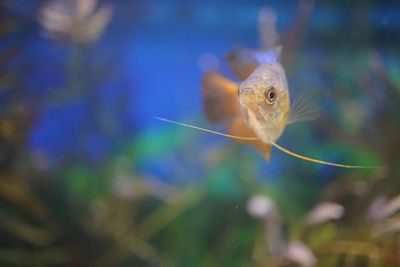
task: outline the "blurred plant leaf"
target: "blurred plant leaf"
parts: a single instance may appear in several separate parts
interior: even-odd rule
[[[64,249],[58,248],[45,249],[31,250],[13,249],[13,248],[8,249],[2,248],[0,251],[0,262],[7,264],[11,264],[15,266],[47,266],[52,265],[67,264],[69,260],[70,256]]]
[[[309,225],[317,224],[326,222],[326,221],[338,219],[342,217],[344,213],[344,207],[341,205],[336,203],[330,202],[322,202],[312,209],[306,218],[306,223]]]
[[[287,251],[286,256],[287,257],[292,261],[302,266],[307,267],[311,267],[315,265],[317,260],[310,248],[300,241],[292,241],[290,242],[289,242]]]
[[[48,217],[47,210],[43,204],[34,194],[27,184],[21,181],[16,178],[10,178],[2,177],[0,180],[0,196],[6,201],[17,207],[22,210],[26,213],[31,215],[34,218],[42,220]]]

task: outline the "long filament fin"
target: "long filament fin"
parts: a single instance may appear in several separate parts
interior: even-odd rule
[[[350,165],[335,163],[324,161],[307,157],[293,152],[279,145],[272,141],[271,140],[271,144],[278,149],[283,152],[294,157],[307,161],[319,164],[332,166],[344,168],[349,168],[368,169],[377,168],[377,166],[370,166],[354,165]]]
[[[254,140],[258,140],[258,138],[256,137],[244,137],[226,134],[218,132],[203,128],[187,124],[175,121],[160,117],[154,117],[159,120],[177,125],[186,127],[198,130],[203,131],[214,134],[230,138],[234,139],[251,141]]]
[[[380,166],[371,166],[353,165],[349,165],[329,162],[311,158],[293,152],[283,147],[272,141],[271,142],[272,145],[281,151],[291,156],[307,161],[319,164],[343,168],[364,169],[370,169],[377,168]],[[155,119],[166,122],[181,126],[190,128],[206,132],[222,136],[234,139],[243,140],[258,140],[258,137],[246,137],[231,135],[214,131],[207,129],[191,125],[175,121],[160,117],[155,117]]]

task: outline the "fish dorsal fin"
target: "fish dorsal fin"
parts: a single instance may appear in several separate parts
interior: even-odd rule
[[[280,46],[276,46],[270,48],[266,50],[262,50],[240,49],[234,50],[226,54],[225,57],[228,63],[230,68],[235,75],[237,77],[241,80],[247,79],[255,70],[258,66],[265,63],[278,62],[281,53],[282,47]]]
[[[302,121],[306,121],[316,119],[319,115],[319,110],[317,106],[309,100],[306,96],[302,95],[297,95],[299,96],[296,96],[290,108],[288,120],[288,124],[289,124]]]
[[[282,49],[282,47],[281,46],[277,46],[265,51],[255,51],[253,52],[253,56],[259,65],[260,64],[275,62],[278,62]]]
[[[215,72],[207,72],[202,81],[203,101],[205,112],[207,117],[210,122],[217,122],[232,118],[239,114],[240,110],[240,106],[237,97],[238,84],[230,80]]]
[[[253,54],[254,51],[253,51],[249,49],[237,49],[232,51],[225,54],[225,58],[231,70],[237,78],[243,81],[244,80],[248,78],[254,71],[258,66],[259,64]]]
[[[247,79],[254,70],[261,64],[278,61],[281,53],[282,47],[279,42],[279,35],[276,28],[276,21],[277,17],[275,12],[271,9],[267,8],[263,8],[259,14],[259,29],[260,33],[261,49],[236,49],[226,54],[225,57],[232,72],[241,80]]]
[[[272,47],[278,46],[279,44],[279,34],[276,26],[277,16],[276,12],[269,8],[262,8],[259,13],[259,30],[260,38],[262,43],[262,47],[265,49],[269,49]]]

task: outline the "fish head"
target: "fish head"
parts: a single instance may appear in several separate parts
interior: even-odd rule
[[[242,113],[247,124],[252,129],[259,138],[266,143],[277,140],[282,133],[287,123],[290,106],[289,93],[285,73],[282,66],[277,62],[260,65],[247,79],[240,84],[238,94],[240,104]]]

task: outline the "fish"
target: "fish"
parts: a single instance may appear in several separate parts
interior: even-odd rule
[[[211,123],[228,122],[228,133],[223,133],[196,126],[159,117],[157,119],[166,122],[235,139],[240,142],[253,146],[263,154],[266,161],[270,160],[272,147],[292,156],[310,162],[344,168],[377,168],[373,166],[353,165],[329,162],[308,157],[291,151],[277,144],[278,140],[285,130],[287,126],[293,123],[315,119],[318,115],[318,110],[306,97],[298,96],[291,102],[285,70],[279,61],[282,48],[277,41],[276,31],[274,29],[277,18],[273,12],[263,10],[261,20],[274,24],[267,30],[274,35],[268,40],[267,35],[263,36],[264,43],[270,43],[274,45],[260,50],[242,49],[228,53],[226,57],[233,71],[241,81],[236,82],[227,78],[215,71],[206,72],[202,81],[203,105],[206,117]]]
[[[158,120],[230,138],[255,147],[263,154],[266,161],[270,160],[272,146],[289,155],[309,162],[343,168],[369,169],[383,167],[381,166],[352,165],[325,161],[309,157],[296,153],[277,144],[277,141],[283,133],[287,125],[316,118],[318,110],[302,97],[297,97],[291,104],[285,72],[281,64],[277,60],[260,64],[256,69],[247,79],[240,83],[236,83],[215,72],[208,72],[204,77],[202,84],[206,117],[212,122],[229,121],[227,134],[200,127],[156,116]]]
[[[257,140],[240,140],[257,148],[264,156],[267,161],[270,159],[271,141],[275,142],[282,134],[286,125],[298,121],[310,120],[316,117],[317,109],[303,98],[297,98],[291,107],[287,80],[285,71],[279,60],[282,48],[279,42],[279,36],[276,29],[276,14],[272,10],[265,8],[260,11],[259,21],[262,44],[262,49],[238,49],[228,53],[225,56],[232,71],[242,82],[235,82],[214,71],[209,72],[205,74],[202,82],[203,104],[207,119],[212,123],[226,121],[230,121],[228,128],[229,133],[236,136],[257,136]]]
[[[272,57],[263,57],[272,59],[259,65],[255,70],[248,78],[238,85],[237,96],[241,112],[240,116],[243,118],[244,123],[243,127],[247,126],[253,133],[264,145],[264,154],[267,161],[270,156],[270,149],[283,133],[287,125],[297,122],[311,120],[318,116],[318,109],[313,105],[302,97],[296,98],[291,105],[288,84],[284,68],[279,62]],[[235,129],[231,127],[232,134],[237,135],[241,133]]]

